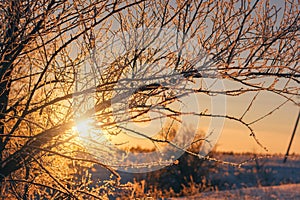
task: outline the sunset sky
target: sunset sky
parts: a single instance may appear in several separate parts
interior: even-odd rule
[[[211,130],[220,129],[219,138],[215,146],[217,151],[236,152],[269,153],[278,153],[285,154],[287,149],[298,114],[299,108],[291,102],[288,102],[278,109],[275,109],[287,100],[273,93],[261,91],[250,108],[242,118],[247,124],[258,119],[274,110],[272,114],[267,116],[263,119],[251,125],[251,127],[254,131],[259,142],[268,149],[268,152],[264,151],[255,141],[250,135],[249,130],[239,122],[228,119],[224,120],[224,127],[217,127],[210,125],[211,117],[191,117],[183,116],[182,119],[185,122],[179,126],[195,132],[204,132],[208,133],[208,127]],[[247,109],[256,92],[249,92],[235,97],[226,96],[226,103],[219,102],[216,104],[212,104],[212,98],[206,95],[202,94],[195,96],[191,95],[182,101],[188,110],[202,112],[207,109],[209,113],[215,105],[216,111],[214,112],[218,113],[220,108],[225,107],[226,111],[226,115],[240,118]],[[161,122],[157,121],[148,123],[142,125],[133,123],[129,125],[129,128],[147,135],[152,136],[159,132],[162,126]],[[132,144],[137,144],[142,147],[146,148],[150,148],[148,139],[142,138],[133,134],[129,134],[131,138],[127,141]],[[300,132],[298,128],[289,153],[300,153]],[[226,89],[238,88],[239,86],[227,80],[222,80]],[[125,137],[118,135],[118,142],[125,142]],[[149,117],[158,117],[153,115]],[[268,80],[263,81],[268,82]],[[297,100],[297,98],[292,99]]]
[[[295,125],[299,110],[299,106],[289,102],[271,115],[253,125],[257,137],[261,143],[267,147],[270,153],[280,153],[285,154]],[[226,121],[224,128],[217,145],[217,150],[224,151],[247,152],[264,152],[255,142],[252,138],[249,137],[247,130],[236,123]],[[252,108],[245,118],[247,122],[254,120],[267,113],[281,104],[286,100],[278,95],[272,94],[265,92],[261,92],[257,98]],[[227,98],[227,108],[228,114],[233,113],[231,114],[241,115],[245,110],[249,104],[252,98],[256,94],[250,93],[237,97]],[[290,151],[290,153],[294,152],[300,154],[300,128],[298,127]],[[284,1],[275,1],[270,1],[270,5],[274,5],[278,8],[284,8]],[[299,99],[293,98],[299,103]],[[279,17],[281,17],[281,12],[279,12]],[[295,85],[295,87],[299,87],[299,85]]]
[[[298,106],[291,102],[288,102],[268,116],[258,122],[251,125],[259,142],[269,150],[268,153],[285,153],[287,149],[299,110]],[[235,121],[226,119],[223,127],[217,127],[222,130],[215,148],[219,151],[250,152],[259,152],[266,153],[252,138],[248,129],[240,123]],[[226,115],[238,118],[241,117],[249,105],[256,93],[254,92],[247,92],[245,94],[233,97],[227,96],[226,101],[217,105],[215,104],[212,106],[211,98],[204,95],[200,95],[192,101],[188,99],[185,103],[189,107],[190,111],[197,111],[202,112],[208,109],[210,113],[213,106],[219,106],[226,109]],[[261,91],[258,95],[252,106],[242,119],[247,123],[249,123],[260,118],[276,108],[287,100],[273,93]],[[195,118],[188,119],[185,115],[184,119],[189,123],[182,126],[188,126],[194,131],[207,131],[208,128],[214,129],[217,128],[209,125],[209,119],[201,118],[199,121]],[[132,127],[133,130],[138,130],[143,133],[148,133],[153,135],[159,131],[161,126],[155,123],[153,124],[147,124],[140,127]],[[290,152],[300,153],[300,132],[298,127]],[[233,88],[238,89],[246,86],[242,86],[224,79],[225,89],[229,90]],[[273,83],[274,78],[265,78],[257,81],[267,85]],[[284,6],[284,3],[279,1],[272,1],[270,6],[274,5],[278,8]],[[279,89],[282,89],[285,83],[279,81],[275,87]],[[299,102],[299,99],[290,96],[294,100]],[[119,136],[121,142],[124,138]],[[141,141],[140,145],[145,145]],[[280,11],[278,17],[283,17],[280,15]],[[295,88],[300,86],[294,85]],[[198,107],[194,104],[198,104]]]
[[[286,153],[286,152],[299,111],[299,107],[292,103],[289,102],[264,119],[253,125],[256,135],[260,142],[267,147],[270,153]],[[247,152],[264,152],[249,135],[246,129],[239,124],[226,121],[224,128],[217,145],[217,150],[224,151]],[[257,98],[252,108],[245,119],[254,120],[274,109],[286,100],[272,93],[262,92]],[[228,113],[242,114],[251,101],[253,94],[248,94],[237,97],[231,97],[227,98],[227,109]],[[292,145],[290,152],[300,153],[300,132],[298,126]]]
[[[258,123],[254,126],[255,128],[257,137],[261,143],[267,147],[270,153],[285,153],[287,149],[292,133],[298,113],[298,107],[289,103],[288,105],[277,111],[273,115],[269,116],[263,121]],[[217,145],[217,150],[224,151],[247,152],[264,152],[254,141],[249,135],[246,130],[235,125],[226,123]],[[300,153],[300,132],[298,126],[292,145],[290,152]],[[241,100],[240,102],[236,102],[236,104],[230,106],[238,106],[243,104]],[[259,109],[263,109],[266,104],[261,104]]]

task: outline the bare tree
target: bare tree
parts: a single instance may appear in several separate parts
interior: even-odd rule
[[[251,126],[271,114],[273,110],[251,122],[244,121],[244,117],[251,108],[254,98],[248,108],[242,116],[230,116],[225,113],[209,110],[184,110],[180,105],[187,103],[181,100],[192,95],[204,94],[211,98],[222,96],[238,96],[245,93],[257,93],[261,91],[274,93],[299,106],[295,97],[299,95],[299,19],[299,4],[295,1],[287,1],[281,6],[269,1],[173,1],[169,0],[149,1],[129,1],[33,0],[2,0],[0,6],[1,26],[0,53],[1,78],[0,87],[0,171],[1,195],[5,198],[27,199],[36,196],[44,196],[56,198],[101,198],[101,188],[86,188],[90,183],[90,179],[78,180],[80,169],[96,164],[103,166],[115,175],[117,186],[120,178],[114,168],[124,169],[131,165],[128,160],[120,163],[120,155],[127,152],[119,138],[129,134],[148,140],[152,147],[170,152],[175,150],[186,151],[203,159],[204,155],[188,151],[188,145],[199,141],[209,144],[213,131],[202,138],[192,136],[186,137],[177,137],[173,130],[184,131],[183,119],[194,120],[202,117],[233,120],[248,128],[250,135],[264,148],[258,141]],[[165,120],[163,124],[156,125],[161,129],[155,136],[141,131],[131,124],[144,123]],[[235,83],[238,89],[215,87],[214,82],[229,80]],[[151,165],[164,165],[172,163],[172,155],[164,158],[161,150],[162,161]],[[84,121],[85,130],[80,130],[79,124]],[[89,137],[79,135],[86,131]],[[78,125],[77,132],[72,128]],[[144,162],[142,168],[150,163]]]

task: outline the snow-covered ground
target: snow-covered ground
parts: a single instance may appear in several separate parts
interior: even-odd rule
[[[300,200],[300,155],[294,155],[290,156],[286,163],[283,163],[283,155],[275,155],[269,157],[250,162],[245,165],[241,168],[226,166],[221,166],[215,171],[217,172],[210,175],[211,180],[214,180],[214,184],[219,185],[218,190],[220,191],[210,191],[202,192],[193,196],[178,198],[182,200],[185,199],[191,200],[196,199],[234,199],[239,200],[246,199],[253,200],[251,199],[264,200],[274,199],[287,200]],[[232,162],[237,162],[248,159],[250,155],[242,155],[219,154],[219,159]]]
[[[187,195],[184,197],[170,199],[186,199],[190,200],[195,199],[235,199],[239,200],[246,199],[262,199],[266,200],[273,199],[300,199],[300,155],[290,155],[286,163],[283,163],[284,155],[269,155],[239,154],[218,152],[214,153],[213,157],[226,162],[239,163],[247,161],[241,168],[223,163],[213,163],[207,164],[211,161],[206,161],[199,165],[196,164],[192,165],[192,168],[185,163],[182,166],[178,165],[173,165],[164,172],[158,172],[164,177],[161,179],[146,179],[150,177],[145,174],[138,174],[120,173],[124,183],[137,181],[136,186],[140,186],[141,191],[147,196],[154,190],[148,190],[153,183],[157,184],[158,181],[163,181],[164,184],[172,183],[174,189],[174,183],[181,184],[182,173],[186,171],[194,173],[193,184],[189,185],[191,189],[187,189],[183,192],[174,194],[167,196]],[[100,169],[93,173],[94,178],[99,178],[104,181],[110,174]],[[204,182],[195,182],[199,172],[203,172],[205,176]],[[143,180],[149,180],[153,182],[143,182],[149,185],[138,183]],[[194,171],[191,169],[199,169],[204,169]],[[147,199],[158,199],[150,197]],[[152,174],[154,176],[156,172]],[[196,162],[196,160],[191,161]],[[178,171],[181,173],[176,173]],[[158,187],[158,189],[163,190]]]
[[[218,191],[201,193],[197,195],[187,197],[177,198],[176,199],[185,200],[183,199],[194,200],[198,199],[217,200],[223,199],[238,200],[248,199],[251,200],[267,200],[271,199],[290,200],[299,200],[300,198],[300,184],[287,184],[283,185],[275,186],[257,187],[247,188],[232,190]]]
[[[266,157],[260,155],[257,157],[264,157],[254,161],[250,161],[244,165],[240,168],[223,165],[216,166],[216,172],[210,174],[208,179],[212,181],[212,185],[216,185],[218,190],[238,189],[243,188],[253,187],[260,186],[270,186],[286,184],[291,184],[300,183],[300,155],[291,155],[288,159],[286,163],[283,163],[283,155],[274,155]],[[222,160],[238,163],[254,157],[256,157],[252,155],[238,154],[229,155],[231,154],[217,154],[218,158]]]

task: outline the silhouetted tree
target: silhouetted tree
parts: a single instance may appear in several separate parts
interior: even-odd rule
[[[180,100],[192,94],[203,94],[212,98],[216,96],[237,96],[249,92],[267,91],[283,97],[288,101],[299,105],[294,96],[299,95],[299,53],[298,49],[299,37],[299,6],[297,1],[287,1],[281,7],[268,1],[205,1],[199,0],[187,1],[159,0],[155,1],[139,0],[88,0],[2,0],[0,4],[0,169],[1,197],[11,199],[31,199],[38,196],[57,198],[103,198],[111,191],[98,187],[89,187],[92,179],[82,170],[94,164],[101,165],[115,175],[115,187],[120,183],[118,174],[108,160],[114,161],[117,145],[112,146],[98,141],[87,147],[79,138],[82,131],[96,135],[101,133],[90,129],[101,130],[109,137],[118,137],[125,133],[136,135],[149,141],[156,148],[169,146],[174,149],[178,148],[192,155],[202,157],[185,149],[188,144],[193,142],[193,136],[184,143],[169,132],[172,122],[177,128],[186,116],[229,119],[240,123],[248,128],[251,135],[256,139],[252,125],[272,112],[251,122],[244,121],[244,116],[250,110],[252,103],[242,116],[231,116],[206,110],[184,111],[176,104],[186,104]],[[169,128],[161,124],[163,132],[156,137],[131,128],[132,123],[148,123],[166,118]],[[219,80],[229,80],[237,85],[238,89],[214,87],[211,80],[212,85],[202,83],[204,79]],[[82,120],[88,121],[93,125],[85,130],[72,130]],[[92,154],[101,151],[104,158],[95,158]],[[127,142],[110,139],[121,146]],[[209,143],[209,133],[202,140]],[[120,147],[118,154],[125,151]],[[151,119],[149,113],[156,114]]]

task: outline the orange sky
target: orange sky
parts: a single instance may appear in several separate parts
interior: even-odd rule
[[[284,154],[286,151],[289,143],[299,109],[295,104],[289,102],[271,115],[251,126],[254,130],[259,141],[268,148],[269,153],[280,153]],[[240,123],[229,120],[225,120],[225,124],[222,131],[216,146],[217,150],[222,151],[247,152],[264,152],[249,135],[249,131],[243,126]],[[261,92],[248,113],[244,117],[245,122],[248,123],[266,114],[281,104],[285,99],[277,95],[265,92]],[[226,108],[226,114],[237,118],[241,117],[251,101],[255,93],[251,92],[235,97],[228,97],[225,104]],[[203,111],[208,108],[209,113],[211,110],[211,99],[205,95],[200,95],[197,101],[199,108],[197,111]],[[206,130],[209,125],[209,119],[201,119],[199,123],[194,119],[190,120],[189,126],[199,130]],[[295,152],[300,154],[300,127],[298,127],[290,152]],[[236,85],[228,81],[224,81],[225,83],[226,89],[231,88],[239,89],[242,86]],[[146,132],[158,132],[160,127],[156,125],[145,128]],[[279,1],[272,1],[271,4],[274,4],[278,7],[282,7],[283,3]],[[259,80],[267,85],[271,80],[266,78],[265,80]],[[188,104],[192,104],[192,109],[195,104],[187,101]],[[283,84],[276,85],[280,88]],[[296,85],[295,87],[300,87]]]
[[[278,153],[285,154],[288,146],[295,123],[299,109],[295,104],[289,102],[269,116],[251,126],[255,132],[258,139],[269,151],[268,153]],[[252,138],[248,129],[240,123],[235,121],[226,119],[217,143],[216,148],[219,151],[225,151],[262,153],[266,153]],[[257,97],[252,106],[243,119],[248,123],[261,117],[280,105],[285,99],[269,92],[261,92]],[[241,117],[244,112],[247,108],[255,94],[253,91],[239,96],[231,97],[227,97],[225,105],[220,105],[226,107],[226,114],[237,118]],[[189,130],[197,131],[207,131],[211,119],[201,117],[197,123],[198,118],[192,118],[188,119],[188,124]],[[197,102],[200,113],[206,109],[211,112],[212,107],[211,98],[202,94],[198,96]],[[152,136],[160,130],[161,125],[156,123],[152,124],[148,124],[139,131]],[[300,128],[298,128],[290,152],[300,153]],[[187,99],[186,104],[190,104],[190,107],[196,111],[195,101]],[[142,139],[138,136],[140,145],[145,147],[147,139]],[[226,88],[233,87],[232,83],[228,83],[228,81],[224,81]],[[131,139],[130,143],[135,143],[137,142]],[[136,131],[138,127],[132,127]],[[123,137],[120,141],[124,141]]]
[[[276,110],[270,115],[266,117],[262,120],[252,125],[251,126],[255,132],[258,139],[269,151],[269,153],[280,153],[285,154],[293,131],[298,114],[299,108],[293,102],[288,102],[282,107]],[[249,136],[250,133],[248,129],[240,123],[230,120],[225,120],[225,123],[216,146],[217,150],[222,151],[247,152],[265,152],[254,140],[253,138]],[[286,99],[276,94],[262,91],[264,92],[260,92],[250,109],[244,117],[244,121],[247,123],[251,122],[270,112],[281,104],[286,101]],[[226,114],[238,118],[242,116],[256,93],[252,92],[233,97],[227,96],[226,101]],[[289,153],[295,152],[299,154],[300,152],[300,128],[298,127]],[[198,102],[200,109],[200,111],[211,106],[210,99],[200,94]],[[240,86],[232,82],[233,81],[224,80],[225,89],[239,88]],[[209,126],[209,122],[203,119],[200,123],[199,129],[205,130]],[[282,87],[283,83],[279,81],[276,87],[278,88]],[[269,81],[271,84],[272,79],[262,79],[267,84]],[[292,98],[296,101],[298,99]]]
[[[276,111],[271,115],[254,125],[253,127],[259,140],[263,144],[268,148],[270,153],[285,153],[287,149],[297,117],[299,109],[297,106],[289,102],[287,105]],[[243,128],[235,123],[236,124],[226,122],[221,136],[220,137],[218,142],[217,149],[221,151],[252,152],[263,152],[261,148],[250,138],[248,132]],[[275,98],[274,95],[268,95],[264,94],[259,98],[257,103],[254,108],[249,118],[253,118],[259,116],[268,112],[268,108],[275,107],[281,103],[283,98]],[[238,112],[243,105],[247,98],[242,98],[241,96],[240,101],[236,100],[228,101],[228,110],[234,112]],[[290,152],[300,153],[300,132],[298,126],[292,145]]]

